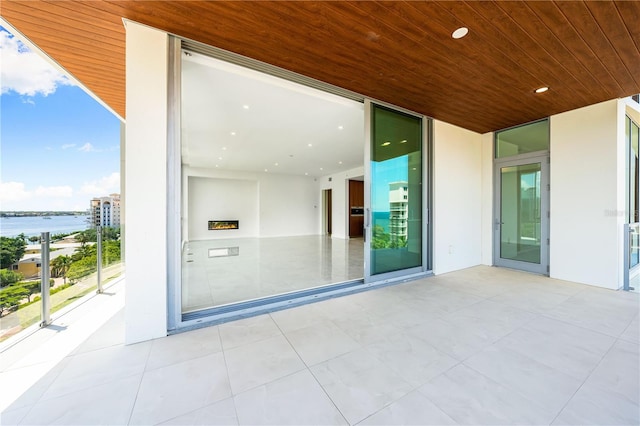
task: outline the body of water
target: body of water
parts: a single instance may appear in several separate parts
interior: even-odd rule
[[[381,226],[384,228],[385,232],[389,232],[389,216],[390,212],[386,211],[387,212],[374,211],[372,221],[374,226],[379,225],[377,226]]]
[[[22,233],[27,237],[34,236],[38,236],[43,232],[50,232],[50,235],[65,233],[70,233],[76,231],[83,231],[89,227],[86,214],[79,216],[47,216],[51,218],[46,220],[43,216],[23,217],[0,217],[0,236],[11,237],[15,237]]]

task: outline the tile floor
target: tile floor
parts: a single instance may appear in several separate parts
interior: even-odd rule
[[[500,268],[478,267],[330,300],[128,346],[122,345],[123,312],[114,308],[111,319],[80,343],[72,343],[69,354],[52,359],[45,353],[26,360],[5,351],[0,374],[6,407],[1,415],[1,424],[59,424],[276,425],[287,424],[438,425],[567,424],[636,425],[640,423],[640,294],[605,290]],[[41,377],[13,396],[8,390],[35,371]],[[64,331],[41,344],[63,338]]]
[[[360,279],[364,276],[363,270],[364,260],[364,246],[362,238],[342,239],[333,239],[327,236],[298,236],[294,237],[251,238],[192,241],[186,244],[182,256],[183,273],[182,282],[183,312],[190,312],[216,306],[280,294],[314,287]],[[238,255],[218,257],[209,257],[209,249],[237,248]]]

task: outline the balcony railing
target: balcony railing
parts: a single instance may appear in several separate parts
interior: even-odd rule
[[[624,290],[634,290],[634,288],[630,285],[631,279],[640,275],[640,222],[627,224],[624,225],[624,250],[625,254],[624,263]]]

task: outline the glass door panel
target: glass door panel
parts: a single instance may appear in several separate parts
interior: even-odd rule
[[[423,267],[422,190],[422,119],[373,104],[372,109],[372,128],[370,158],[371,185],[370,190],[369,276]]]
[[[548,274],[548,202],[548,165],[547,156],[499,162],[496,168],[496,184],[495,253],[495,265],[524,270],[544,274]]]
[[[541,163],[505,167],[501,168],[501,212],[500,258],[505,259],[540,264],[541,256],[541,189],[540,185],[541,171]]]

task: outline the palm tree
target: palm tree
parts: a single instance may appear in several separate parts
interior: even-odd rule
[[[51,275],[54,277],[58,277],[62,276],[66,286],[67,273],[70,267],[72,262],[72,258],[66,255],[62,255],[55,258],[51,261],[52,270],[51,271]]]

